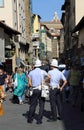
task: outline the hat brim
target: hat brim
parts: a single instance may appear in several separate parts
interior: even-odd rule
[[[58,69],[58,66],[52,64],[49,66],[57,67]]]
[[[40,67],[42,65],[35,65],[35,67]]]

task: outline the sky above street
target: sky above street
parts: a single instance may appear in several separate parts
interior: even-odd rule
[[[59,19],[61,19],[62,12],[61,9],[62,3],[63,5],[65,0],[32,0],[32,10],[34,14],[36,14],[40,15],[41,19],[41,21],[51,21],[53,19],[54,13],[55,12],[59,13],[58,14]]]

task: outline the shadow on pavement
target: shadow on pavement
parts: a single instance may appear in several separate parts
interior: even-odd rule
[[[80,108],[76,106],[77,107],[72,107],[70,103],[64,103],[63,106],[63,121],[65,128],[65,130],[84,130],[84,112],[81,112]]]
[[[54,127],[55,126],[59,124],[59,126],[58,130],[60,129],[61,130],[84,130],[84,112],[81,112],[81,110],[79,106],[73,107],[72,106],[70,103],[62,103],[63,108],[62,111],[62,116],[63,118],[60,123],[60,121],[58,122],[57,120],[57,123],[54,123]],[[49,119],[50,115],[51,117],[50,105],[48,100],[46,103],[46,107],[44,111],[44,117],[48,119]],[[27,120],[28,116],[28,110],[27,112],[22,114],[22,116],[24,116]],[[36,121],[38,116],[37,112],[36,111],[34,118]],[[63,124],[63,129],[61,129],[62,126],[60,125]]]

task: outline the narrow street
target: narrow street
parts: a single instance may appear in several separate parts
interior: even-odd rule
[[[80,0],[52,0],[54,1],[48,0],[45,1],[41,0],[0,0],[0,88],[1,86],[0,102],[2,102],[3,97],[3,90],[5,93],[5,89],[15,89],[14,94],[18,96],[19,104],[13,103],[12,101],[13,93],[8,91],[6,92],[7,96],[5,101],[2,104],[4,110],[4,114],[0,118],[0,130],[84,130],[84,112],[81,111],[80,102],[84,100],[84,49],[84,0],[78,1]],[[62,102],[62,119],[52,118],[55,120],[51,122],[48,120],[51,113],[49,99],[46,100],[45,105],[44,112],[43,118],[42,123],[39,118],[37,123],[37,121],[39,106],[42,106],[39,113],[43,114],[44,100],[38,105],[36,110],[35,117],[33,121],[31,116],[33,112],[34,105],[36,106],[35,98],[39,98],[41,87],[46,84],[48,86],[49,83],[51,104],[52,110],[55,116],[55,102],[57,99],[57,105],[59,109],[58,112],[61,116],[60,100],[58,95],[65,87],[71,90],[71,93],[68,91],[71,95],[70,100],[74,103],[78,101],[77,107],[73,107],[70,102]],[[31,88],[36,91],[32,103],[33,104],[30,111],[29,121],[30,123],[27,122],[28,116],[29,106],[28,99],[24,104],[22,98],[22,97],[27,86]],[[57,70],[59,69],[62,73]],[[57,95],[56,100],[54,99]],[[78,96],[78,99],[75,97]]]
[[[57,130],[55,129],[60,130],[84,130],[84,113],[82,112],[80,112],[79,108],[72,108],[72,106],[68,103],[64,103],[63,106],[63,120],[57,120],[57,122],[47,122],[48,118],[48,113],[49,115],[50,111],[49,101],[46,101],[45,109],[44,114],[43,123],[40,125],[38,125],[37,126],[35,118],[32,124],[28,124],[27,121],[27,116],[29,105],[28,103],[22,104],[24,105],[13,104],[11,101],[12,94],[10,93],[8,93],[7,96],[6,102],[5,100],[3,104],[4,110],[4,115],[0,117],[0,130],[2,129],[3,130],[29,130],[27,129],[32,130]],[[37,106],[37,110],[38,112],[38,108]],[[36,111],[36,115],[37,117],[37,113]]]

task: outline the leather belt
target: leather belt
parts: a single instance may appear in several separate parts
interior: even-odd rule
[[[36,87],[33,87],[34,91],[36,89],[41,90],[41,85],[40,85]]]
[[[50,89],[54,90],[55,88],[59,89],[59,85],[55,85],[57,86],[50,86]]]

